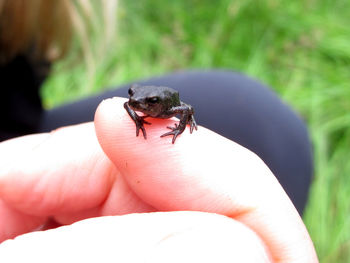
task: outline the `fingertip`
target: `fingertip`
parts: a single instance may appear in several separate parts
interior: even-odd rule
[[[109,126],[116,126],[115,128],[120,125],[119,124],[123,123],[123,117],[125,117],[123,104],[124,104],[125,100],[124,98],[114,97],[113,98],[109,98],[102,101],[97,108],[94,120],[96,132],[102,133],[103,135],[106,131],[110,130]]]

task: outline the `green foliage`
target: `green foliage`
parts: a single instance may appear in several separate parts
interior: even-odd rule
[[[175,0],[171,1],[155,0],[124,1],[120,3],[118,14],[119,32],[114,46],[98,58],[98,63],[88,70],[81,64],[68,65],[66,61],[55,65],[54,73],[47,82],[43,91],[43,96],[48,107],[102,90],[105,87],[122,83],[144,77],[185,68],[226,68],[243,72],[271,86],[302,115],[308,124],[314,145],[315,163],[315,177],[304,219],[315,244],[321,262],[350,262],[350,116],[350,29],[349,25],[350,11],[350,0],[310,0],[306,1],[272,0],[243,0],[239,1],[227,0]]]

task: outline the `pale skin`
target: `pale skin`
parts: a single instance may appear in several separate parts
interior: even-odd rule
[[[75,261],[122,262],[299,262],[311,263],[318,261],[311,239],[298,213],[282,188],[269,169],[255,154],[203,127],[199,127],[197,133],[190,135],[188,126],[175,145],[159,137],[165,126],[174,126],[175,119],[148,119],[152,124],[147,127],[148,140],[135,136],[135,125],[123,108],[124,99],[114,98],[103,101],[97,110],[94,122],[62,128],[47,134],[31,135],[0,143],[0,242],[18,236],[13,241],[9,240],[0,244],[0,255],[12,262],[51,262],[56,259],[65,262]],[[59,225],[69,225],[47,231],[52,221]],[[38,229],[43,231],[31,232]]]

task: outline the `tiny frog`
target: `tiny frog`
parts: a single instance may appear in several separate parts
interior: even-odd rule
[[[179,124],[175,124],[175,127],[166,127],[172,130],[160,136],[161,137],[173,135],[172,141],[173,145],[177,137],[180,134],[185,130],[187,124],[190,124],[190,133],[192,133],[195,128],[197,131],[197,125],[194,116],[194,110],[192,106],[184,103],[179,99],[179,92],[168,87],[158,86],[142,86],[134,84],[128,89],[129,101],[124,103],[124,107],[129,115],[136,124],[136,136],[139,135],[140,128],[145,139],[147,138],[144,124],[151,124],[144,119],[149,117],[166,119],[178,115],[182,116],[180,118]],[[141,116],[137,115],[135,111],[141,112],[145,115]]]

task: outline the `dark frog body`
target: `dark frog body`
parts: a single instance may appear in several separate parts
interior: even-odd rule
[[[140,128],[145,139],[147,138],[144,124],[151,124],[144,119],[148,117],[167,119],[177,115],[181,115],[179,124],[175,124],[175,127],[166,127],[173,130],[162,135],[161,137],[173,135],[172,143],[174,143],[178,135],[182,133],[185,129],[188,123],[190,126],[190,133],[192,133],[195,128],[197,131],[197,125],[193,116],[194,112],[193,107],[180,101],[179,94],[176,90],[167,87],[157,86],[146,86],[132,85],[129,90],[129,101],[124,104],[124,107],[136,125],[136,136],[138,136]],[[138,116],[135,111],[139,111],[145,114],[144,116]]]

